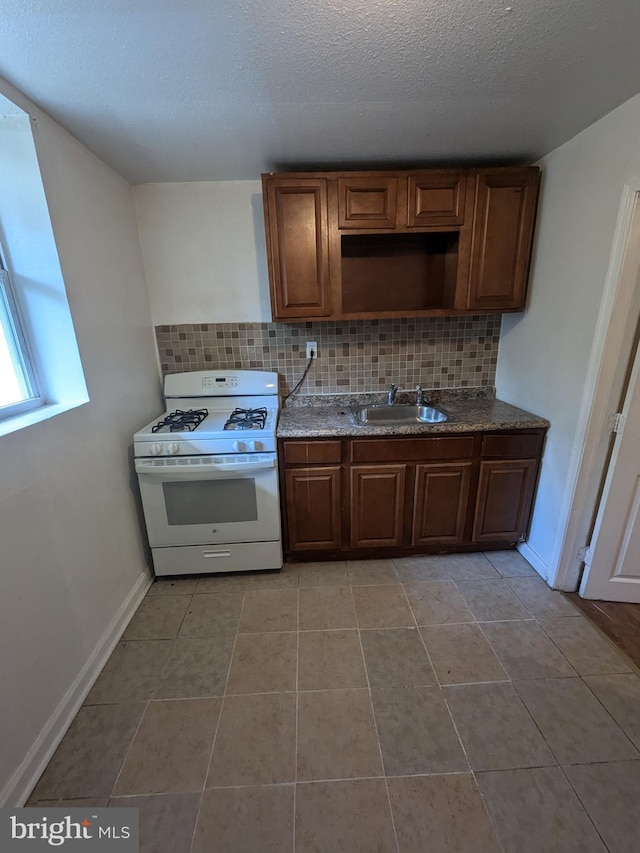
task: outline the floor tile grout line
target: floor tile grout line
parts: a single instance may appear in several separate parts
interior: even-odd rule
[[[481,623],[477,623],[482,635],[490,647],[509,681],[513,681],[511,674],[504,663],[500,654],[483,628],[483,624],[492,624],[490,623]],[[522,620],[526,622],[531,620]]]
[[[122,760],[115,780],[109,795],[109,800],[113,797],[119,780],[136,738],[139,732],[149,707],[151,699],[147,699],[144,710],[141,715],[132,738]]]
[[[511,681],[512,687],[518,699],[533,723],[542,738],[543,741],[549,750],[555,761],[557,766],[560,766],[560,761],[555,751],[545,736],[540,726],[521,695],[517,687],[517,681]]]
[[[625,737],[637,754],[637,758],[628,760],[636,760],[640,759],[640,749],[639,749],[623,727],[618,722],[613,715],[591,688],[583,676],[579,675],[578,677],[605,712],[614,725]]]
[[[549,622],[564,619],[569,619],[579,621],[586,621],[590,629],[602,640],[604,640],[610,651],[616,655],[627,667],[627,671],[617,672],[589,673],[578,673],[582,677],[595,677],[601,675],[627,674],[635,671],[637,675],[640,675],[640,668],[636,666],[626,652],[616,645],[610,637],[606,635],[598,625],[592,622],[586,617],[580,614],[582,620],[577,620],[576,617],[556,617],[546,618],[545,621]],[[541,629],[566,659],[566,656],[554,638],[550,635],[540,619],[537,619],[537,623]],[[577,673],[578,670],[571,664]]]
[[[476,771],[471,770],[472,776],[473,784],[479,796],[488,819],[499,849],[504,853],[509,853],[508,849],[502,843],[498,830],[498,824],[497,819],[495,820],[478,782]]]
[[[188,853],[193,850],[193,847],[195,842],[196,832],[199,820],[203,802],[205,789],[204,786],[199,795],[199,799],[198,808],[197,808],[192,832],[191,839],[188,850]]]
[[[474,771],[464,743],[455,720],[453,713],[446,696],[446,691],[440,686],[440,692],[451,721],[453,727],[459,742],[470,772],[473,774]]]
[[[368,670],[360,630],[358,630],[358,636],[367,685],[368,692],[379,754],[380,761],[384,782],[389,810],[396,848],[396,853],[400,853],[400,849],[398,840],[389,787],[387,780],[386,771],[378,726],[376,718]]]
[[[464,592],[459,588],[458,584],[467,582],[469,581],[454,581],[459,592],[465,601],[476,622],[501,622],[528,621],[537,620],[537,618],[531,611],[524,602],[511,587],[507,585],[509,589],[524,609],[530,615],[527,617],[517,617],[509,619],[481,619],[473,613],[471,605],[464,595]],[[506,583],[506,579],[502,577],[498,579],[482,579],[478,581],[470,581],[474,583],[481,582],[494,582],[498,580]]]
[[[605,849],[609,852],[611,849],[600,832],[586,805],[582,800],[579,794],[565,770],[565,766],[559,763],[558,767],[562,775],[566,780],[591,824],[594,828],[597,835],[601,840]],[[578,765],[567,765],[570,766],[580,766]]]
[[[220,707],[211,745],[209,753],[209,757],[204,775],[200,807],[198,810],[194,827],[194,835],[192,839],[192,848],[195,838],[195,834],[200,818],[200,813],[207,781],[211,767],[214,750],[225,704],[228,683],[233,662],[238,634],[236,629],[233,645],[230,656],[228,668],[222,695]],[[243,594],[242,602],[238,619],[239,626],[245,603],[245,594]]]
[[[441,689],[442,685],[430,654],[429,653],[424,637],[421,630],[421,627],[427,627],[425,626],[418,626],[416,629],[430,665],[436,682],[436,686]]]

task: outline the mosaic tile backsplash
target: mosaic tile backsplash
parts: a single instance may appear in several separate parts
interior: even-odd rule
[[[393,381],[401,388],[412,388],[419,383],[426,389],[494,385],[500,330],[500,314],[457,317],[285,323],[238,323],[163,325],[155,328],[163,374],[176,372],[217,368],[258,369],[279,372],[281,393],[287,394],[300,379],[307,363],[306,341],[318,342],[318,358],[313,363],[299,394],[370,392],[385,390]]]

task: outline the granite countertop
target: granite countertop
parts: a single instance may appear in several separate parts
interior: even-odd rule
[[[446,422],[431,424],[373,425],[357,425],[351,413],[350,406],[356,404],[360,406],[386,402],[386,394],[310,395],[291,398],[281,409],[277,431],[278,438],[330,437],[335,436],[380,436],[425,435],[518,429],[536,429],[549,427],[549,421],[516,407],[496,399],[492,389],[479,388],[472,389],[425,391],[425,400],[449,416]],[[415,394],[399,392],[396,404],[414,402]]]

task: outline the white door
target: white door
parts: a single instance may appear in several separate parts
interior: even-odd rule
[[[622,410],[622,431],[616,435],[599,505],[590,546],[589,564],[585,568],[579,592],[583,598],[640,603],[640,347],[637,347]]]

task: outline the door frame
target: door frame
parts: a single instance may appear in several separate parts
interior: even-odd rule
[[[560,554],[552,587],[575,592],[579,583],[583,561],[583,549],[587,544],[596,510],[600,487],[608,458],[609,444],[602,438],[609,434],[608,421],[618,404],[613,388],[615,374],[623,354],[622,350],[640,262],[640,176],[626,181],[623,189],[604,288],[578,416],[578,426],[574,442],[574,461],[571,467],[569,482],[573,483],[565,499],[561,516],[566,522],[558,530],[554,551]]]

